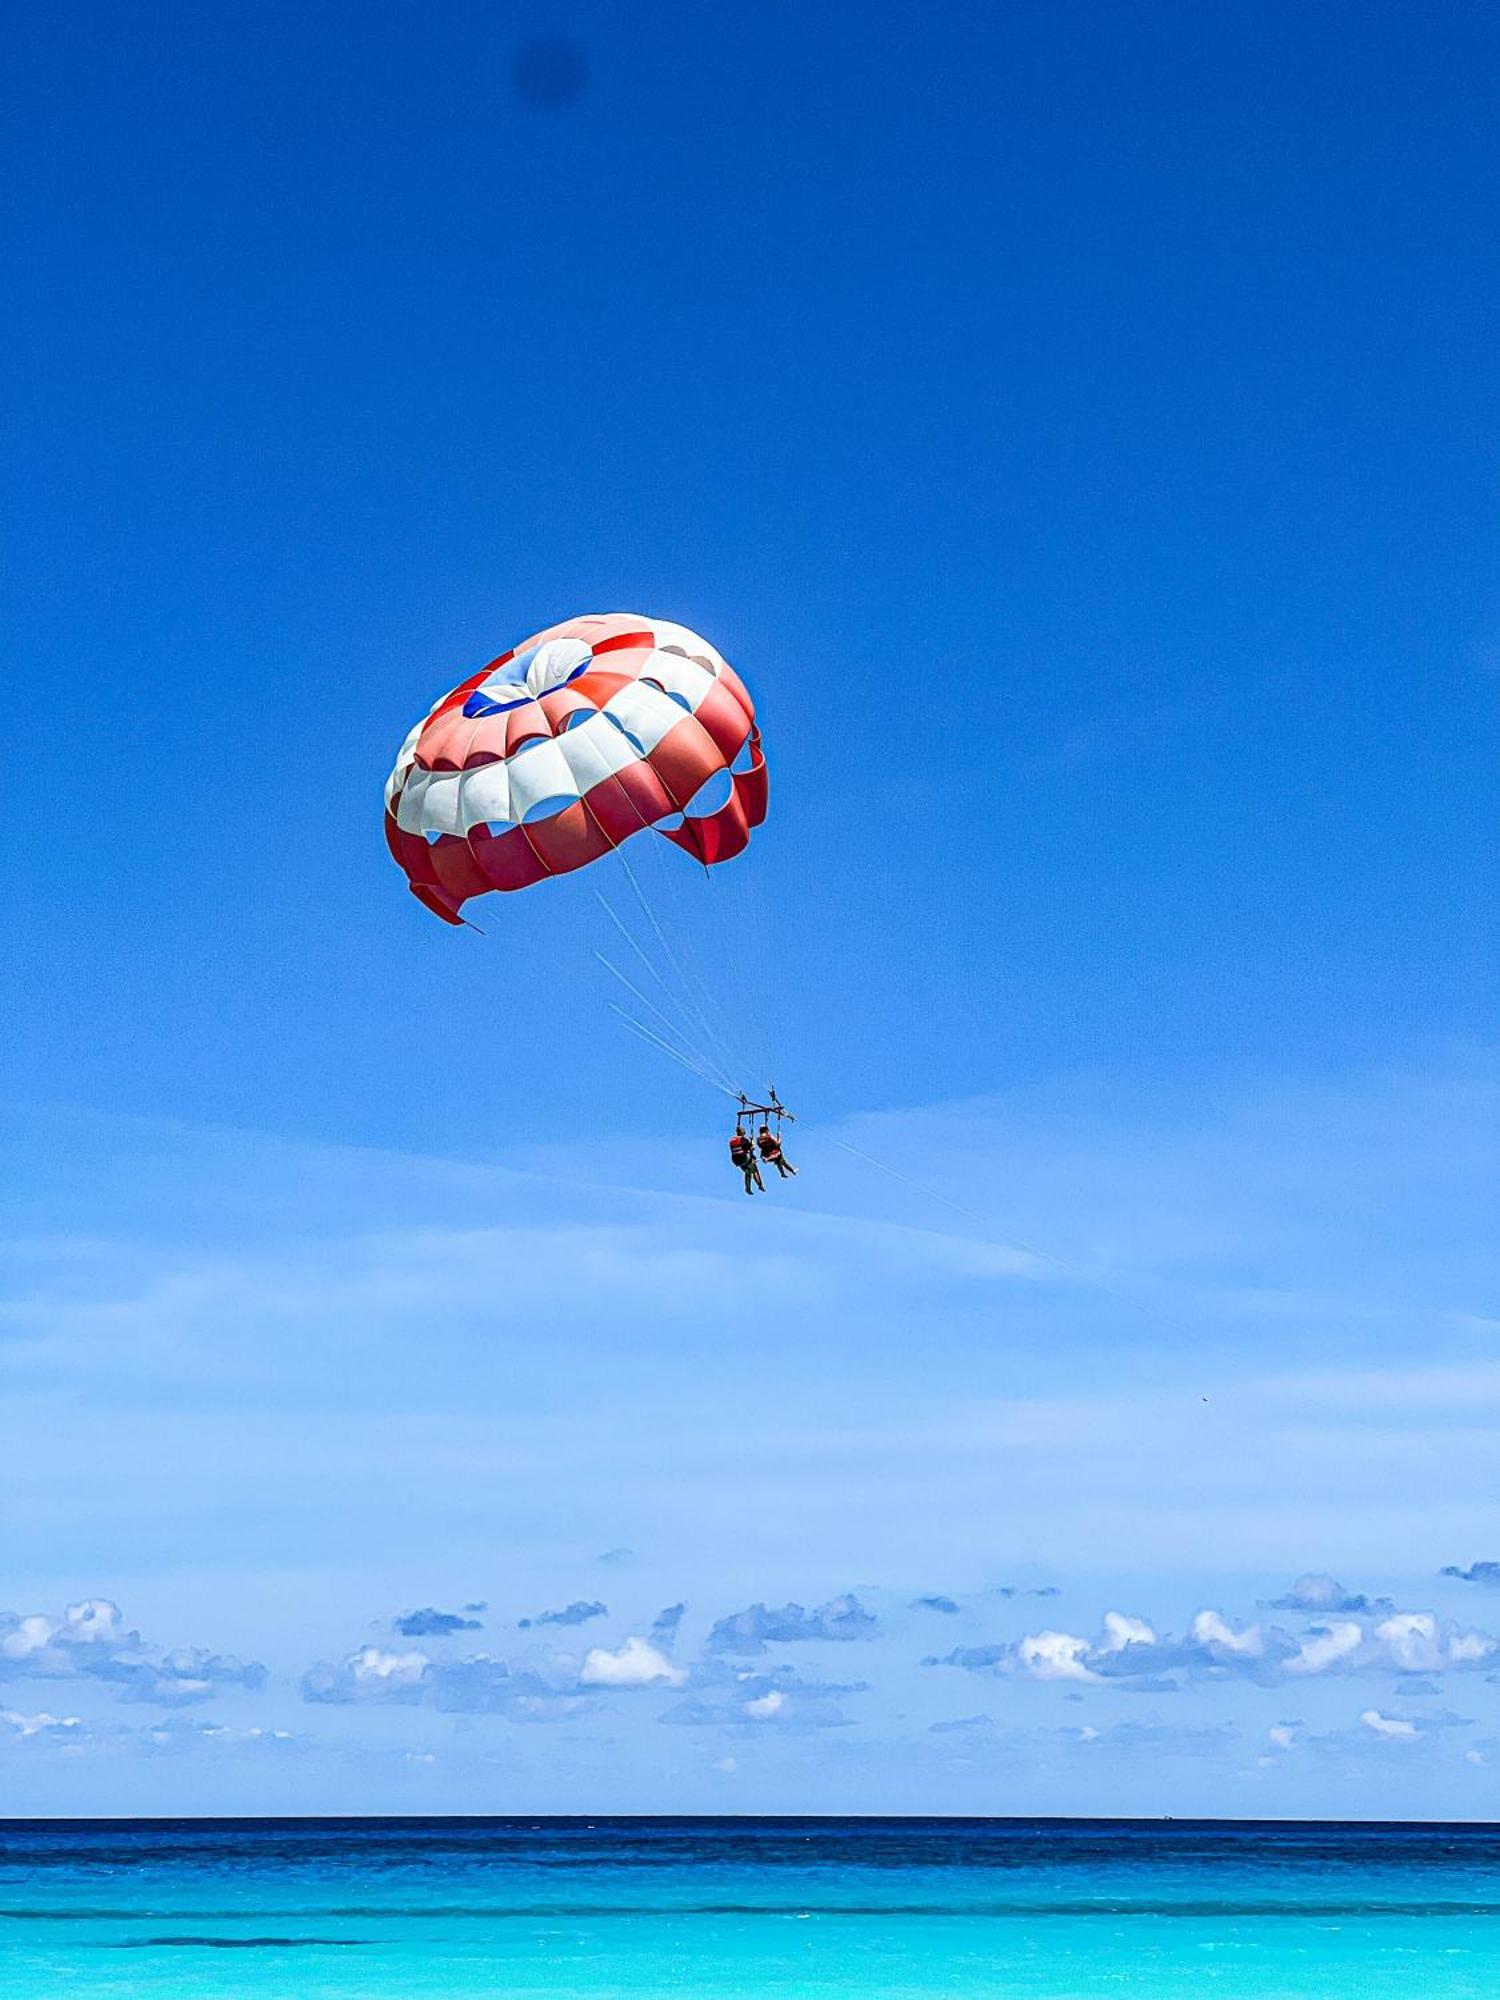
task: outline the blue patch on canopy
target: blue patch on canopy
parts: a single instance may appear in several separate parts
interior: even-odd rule
[[[616,713],[606,708],[600,711],[615,728],[624,736],[639,756],[643,757],[647,755],[643,742]]]
[[[527,673],[538,648],[532,647],[518,654],[495,669],[465,702],[462,714],[473,719],[495,714],[520,705],[531,697],[526,685]]]
[[[498,714],[523,705],[532,698],[525,688],[505,699],[492,697],[482,689],[476,691],[466,700],[462,712],[465,717],[475,719]]]
[[[535,802],[523,814],[523,824],[530,824],[556,816],[579,803],[579,796],[574,793],[546,797]]]

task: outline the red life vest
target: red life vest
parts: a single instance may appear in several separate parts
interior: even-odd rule
[[[762,1157],[769,1161],[774,1163],[781,1155],[780,1141],[768,1133],[760,1136],[757,1142]]]
[[[742,1133],[737,1131],[729,1140],[729,1148],[732,1161],[737,1166],[742,1166],[754,1156],[750,1140]]]

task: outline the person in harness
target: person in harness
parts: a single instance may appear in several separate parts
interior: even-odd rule
[[[771,1129],[768,1123],[763,1122],[758,1132],[756,1142],[761,1160],[774,1167],[782,1178],[794,1177],[798,1170],[785,1158],[779,1138]]]
[[[764,1185],[754,1147],[747,1133],[737,1124],[729,1143],[729,1150],[732,1163],[743,1173],[745,1192],[750,1196],[758,1186],[764,1192]]]

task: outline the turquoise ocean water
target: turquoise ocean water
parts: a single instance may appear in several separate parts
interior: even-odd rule
[[[1424,2000],[1500,1994],[1500,1827],[1046,1821],[498,1820],[71,1822],[0,1823],[0,1990],[11,2000],[43,1996],[319,1996],[759,1995],[1250,1996]]]

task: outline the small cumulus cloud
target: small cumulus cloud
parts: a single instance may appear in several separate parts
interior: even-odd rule
[[[660,1650],[642,1637],[628,1637],[618,1649],[593,1648],[586,1654],[579,1676],[581,1685],[612,1688],[632,1688],[682,1685],[688,1678],[686,1670],[677,1666]]]
[[[1015,1658],[1021,1667],[1037,1680],[1093,1680],[1095,1676],[1088,1665],[1088,1657],[1092,1649],[1087,1639],[1057,1631],[1047,1630],[1023,1638],[1015,1649]]]
[[[685,1603],[679,1602],[661,1609],[653,1622],[648,1636],[652,1644],[662,1649],[669,1649],[675,1640],[686,1609]]]
[[[1199,1757],[1215,1755],[1236,1741],[1239,1733],[1232,1724],[1181,1725],[1151,1720],[1138,1722],[1126,1721],[1102,1727],[1075,1726],[1049,1732],[1055,1740],[1078,1745],[1092,1755],[1116,1752],[1128,1755]]]
[[[555,1662],[551,1673],[531,1666],[514,1667],[506,1660],[483,1652],[456,1659],[437,1659],[417,1649],[398,1651],[365,1644],[338,1662],[319,1662],[302,1676],[301,1693],[307,1702],[337,1706],[386,1705],[422,1705],[455,1714],[500,1714],[521,1721],[561,1720],[579,1708],[576,1674],[567,1662]]]
[[[1296,1725],[1292,1742],[1287,1745],[1314,1756],[1342,1761],[1351,1755],[1382,1754],[1376,1746],[1391,1746],[1396,1755],[1417,1755],[1421,1746],[1432,1752],[1445,1734],[1474,1727],[1473,1719],[1449,1711],[1405,1716],[1389,1714],[1374,1704],[1359,1711],[1356,1719],[1347,1725],[1319,1731]],[[1269,1733],[1274,1742],[1278,1732],[1274,1730]],[[1273,1759],[1261,1758],[1262,1765]]]
[[[1265,1643],[1260,1627],[1254,1624],[1233,1628],[1217,1610],[1205,1608],[1195,1615],[1190,1628],[1192,1644],[1207,1653],[1258,1659],[1264,1651]]]
[[[1156,1631],[1144,1619],[1108,1610],[1103,1618],[1103,1634],[1098,1646],[1099,1651],[1106,1654],[1123,1652],[1127,1647],[1140,1646],[1153,1647],[1158,1643]]]
[[[431,1664],[428,1656],[417,1650],[398,1653],[367,1644],[336,1665],[321,1663],[309,1669],[302,1679],[302,1692],[305,1700],[339,1705],[370,1701],[420,1701],[423,1691],[423,1683]]]
[[[1493,1589],[1500,1589],[1500,1561],[1488,1560],[1478,1560],[1466,1566],[1445,1565],[1439,1573],[1444,1577],[1451,1578]]]
[[[693,1667],[686,1697],[661,1714],[659,1721],[675,1726],[716,1727],[752,1733],[769,1729],[792,1732],[844,1727],[851,1719],[838,1704],[846,1697],[868,1692],[867,1682],[835,1683],[803,1675],[788,1664],[764,1671],[733,1664],[721,1658],[708,1658]]]
[[[793,1733],[845,1727],[851,1720],[832,1697],[836,1694],[855,1690],[840,1690],[799,1682],[794,1675],[763,1676],[748,1675],[734,1683],[725,1683],[689,1696],[664,1712],[658,1720],[672,1726],[702,1727],[751,1732],[773,1729]]]
[[[955,1615],[961,1610],[956,1600],[948,1596],[939,1594],[922,1595],[913,1600],[909,1608],[930,1611],[947,1615]]]
[[[939,1656],[927,1656],[921,1663],[925,1666],[952,1666],[975,1672],[982,1672],[999,1668],[1011,1658],[1014,1649],[1010,1643],[992,1643],[956,1648],[946,1654]]]
[[[1385,1716],[1375,1708],[1363,1710],[1359,1718],[1361,1724],[1381,1739],[1389,1741],[1415,1741],[1421,1733],[1419,1725],[1413,1721]]]
[[[795,1601],[773,1608],[759,1602],[715,1622],[706,1643],[710,1652],[758,1654],[769,1644],[859,1640],[873,1637],[879,1629],[878,1619],[851,1593],[844,1593],[809,1611]]]
[[[13,1710],[0,1711],[0,1727],[14,1739],[53,1744],[79,1744],[88,1733],[82,1719],[75,1716],[60,1717],[45,1711],[28,1714]]]
[[[549,1610],[518,1620],[518,1629],[526,1630],[538,1627],[573,1627],[606,1615],[608,1608],[602,1601],[576,1600],[559,1609]]]
[[[136,1727],[91,1725],[77,1716],[0,1710],[0,1740],[8,1740],[32,1754],[55,1751],[68,1755],[125,1753],[159,1757],[167,1753],[199,1754],[280,1752],[310,1748],[310,1739],[285,1729],[204,1721],[177,1714],[148,1721]]]
[[[1328,1572],[1307,1572],[1298,1577],[1283,1596],[1268,1601],[1268,1608],[1322,1615],[1370,1613],[1391,1607],[1391,1599],[1371,1599],[1364,1594],[1349,1591]]]
[[[399,1635],[409,1638],[444,1637],[461,1632],[481,1630],[481,1621],[475,1617],[426,1607],[401,1615],[393,1621],[393,1628]],[[465,1608],[466,1611],[484,1609],[483,1604]]]
[[[15,1680],[93,1680],[110,1684],[123,1700],[149,1701],[171,1706],[205,1700],[224,1688],[261,1689],[268,1677],[263,1665],[198,1647],[163,1648],[145,1641],[138,1631],[127,1628],[117,1603],[97,1597],[72,1603],[58,1618],[44,1613],[0,1613],[0,1678]]]
[[[1293,1674],[1320,1674],[1348,1660],[1363,1646],[1364,1628],[1352,1620],[1313,1627],[1292,1656],[1285,1661],[1286,1672]]]
[[[924,1660],[926,1666],[954,1666],[971,1672],[1022,1675],[1035,1680],[1080,1684],[1111,1684],[1133,1693],[1175,1693],[1182,1679],[1207,1681],[1241,1679],[1268,1686],[1335,1673],[1395,1673],[1403,1676],[1475,1669],[1493,1664],[1500,1647],[1492,1636],[1458,1627],[1426,1612],[1396,1612],[1369,1621],[1354,1617],[1319,1621],[1297,1634],[1251,1622],[1237,1626],[1216,1609],[1206,1607],[1194,1615],[1184,1638],[1163,1637],[1144,1617],[1107,1611],[1095,1637],[1045,1628],[1013,1642],[961,1648]]]
[[[143,1728],[136,1737],[139,1746],[152,1752],[200,1753],[204,1751],[279,1754],[308,1749],[309,1739],[295,1732],[256,1725],[239,1726],[175,1716]]]
[[[1430,1673],[1471,1656],[1476,1659],[1483,1656],[1483,1651],[1472,1651],[1477,1646],[1482,1646],[1476,1635],[1454,1635],[1447,1642],[1446,1651],[1436,1618],[1431,1613],[1399,1613],[1384,1619],[1375,1629],[1375,1638],[1385,1649],[1393,1665],[1405,1673]]]

